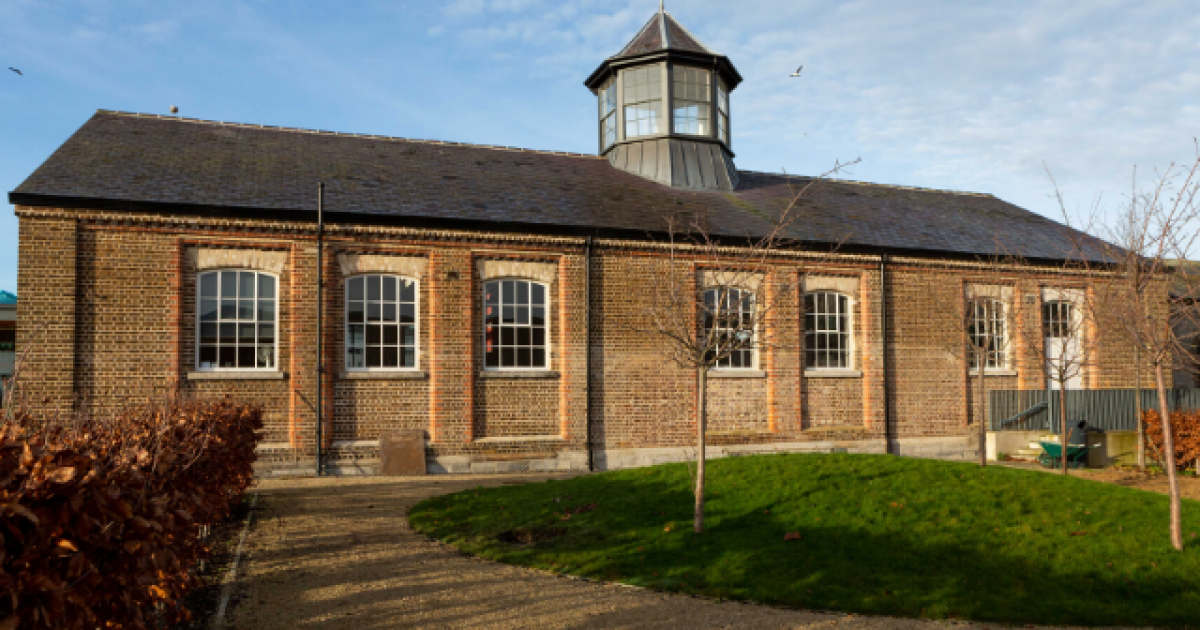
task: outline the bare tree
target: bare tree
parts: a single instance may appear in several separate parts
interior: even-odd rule
[[[1067,419],[1066,390],[1081,388],[1083,379],[1088,371],[1096,366],[1097,352],[1101,327],[1095,325],[1097,309],[1092,288],[1092,270],[1069,260],[1056,270],[1062,279],[1057,286],[1043,286],[1041,313],[1025,313],[1017,329],[1022,341],[1022,345],[1046,380],[1044,386],[1048,389],[1060,389],[1058,412],[1060,428],[1059,442],[1062,448],[1061,474],[1068,474],[1068,444],[1076,428],[1069,426]],[[1007,263],[1013,266],[1017,273],[1035,281],[1048,270],[1044,265],[1034,266],[1015,256],[1010,256]],[[1074,232],[1068,227],[1063,231],[1068,242]]]
[[[972,275],[971,284],[966,287],[967,293],[962,312],[963,328],[966,338],[966,357],[968,369],[974,372],[979,399],[975,407],[978,412],[979,466],[986,467],[987,411],[987,376],[989,368],[1002,369],[1012,360],[1009,351],[1012,339],[1011,310],[1006,307],[1004,296],[1006,287],[1011,294],[1013,281],[1011,271],[1006,271],[1003,261],[998,255],[980,261],[982,267]]]
[[[636,332],[659,339],[662,354],[675,364],[696,374],[695,418],[696,424],[694,532],[703,533],[706,445],[708,372],[717,367],[750,367],[755,354],[774,345],[779,333],[771,323],[777,310],[795,304],[795,294],[803,284],[804,271],[783,271],[781,264],[812,266],[829,257],[831,251],[804,253],[792,230],[802,215],[800,200],[820,181],[860,161],[855,159],[799,184],[789,179],[789,201],[775,214],[754,210],[743,235],[714,234],[706,215],[673,213],[663,217],[666,224],[666,255],[652,262],[647,280],[654,294],[643,312],[644,320],[633,328]]]
[[[1194,273],[1171,273],[1172,262],[1185,260],[1197,243],[1200,214],[1200,160],[1200,156],[1189,166],[1181,167],[1173,163],[1146,188],[1139,186],[1135,170],[1130,198],[1108,222],[1103,221],[1103,215],[1093,211],[1094,232],[1105,240],[1098,242],[1079,235],[1071,237],[1081,266],[1106,275],[1105,282],[1097,284],[1095,308],[1113,323],[1125,341],[1133,345],[1140,360],[1146,362],[1153,370],[1163,434],[1163,459],[1168,479],[1170,502],[1170,533],[1172,546],[1182,550],[1181,505],[1167,395],[1167,371],[1181,363],[1195,360],[1188,347],[1194,325],[1200,318],[1200,286]]]

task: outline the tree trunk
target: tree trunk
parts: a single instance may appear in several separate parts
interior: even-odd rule
[[[1181,515],[1180,492],[1178,484],[1172,433],[1163,370],[1161,362],[1155,362],[1155,383],[1157,391],[1164,441],[1163,456],[1168,477],[1170,512],[1170,533],[1172,546],[1177,550],[1182,550],[1183,546],[1181,522]]]
[[[1064,476],[1068,475],[1068,431],[1066,413],[1066,390],[1065,386],[1067,378],[1064,378],[1059,381],[1060,387],[1059,391],[1060,395],[1059,407],[1060,413],[1060,435],[1061,457],[1061,471]]]
[[[1141,396],[1140,348],[1140,345],[1135,345],[1135,385],[1136,409],[1137,439],[1137,465],[1140,472],[1145,472],[1146,464],[1145,460],[1146,446],[1146,439]]]
[[[697,418],[697,470],[695,490],[694,533],[702,533],[704,526],[704,496],[706,455],[705,450],[706,440],[705,436],[707,415],[706,406],[707,367],[700,367],[697,372],[698,383],[696,408]]]
[[[979,466],[986,467],[987,406],[986,393],[986,370],[987,358],[985,353],[983,359],[980,363],[980,371],[979,375],[980,387],[980,407],[982,411],[979,429]]]

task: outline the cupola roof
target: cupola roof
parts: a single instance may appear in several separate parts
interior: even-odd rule
[[[672,16],[664,11],[657,12],[625,47],[610,59],[626,58],[666,50],[676,50],[718,56],[722,56],[710,49],[697,39]]]

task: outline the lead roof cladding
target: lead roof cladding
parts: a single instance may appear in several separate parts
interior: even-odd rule
[[[808,178],[742,171],[736,192],[678,191],[611,167],[603,157],[245,125],[102,111],[95,114],[10,195],[10,203],[47,206],[136,208],[185,214],[218,211],[227,214],[250,213],[289,219],[315,219],[316,186],[322,180],[326,185],[325,208],[330,217],[369,223],[460,226],[464,228],[573,234],[592,231],[641,238],[664,231],[666,215],[703,214],[713,234],[735,237],[760,235],[769,225],[764,217],[780,211]],[[802,219],[792,224],[789,236],[807,243],[841,243],[844,251],[888,249],[985,256],[1002,251],[1032,259],[1063,259],[1069,256],[1064,226],[989,195],[822,180],[805,194]]]
[[[717,55],[694,37],[668,13],[660,12],[655,14],[624,48],[610,59],[617,59],[636,56],[668,49],[712,55]]]

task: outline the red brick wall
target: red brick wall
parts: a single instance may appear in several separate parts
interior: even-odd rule
[[[325,255],[325,448],[335,448],[334,459],[372,457],[374,448],[350,443],[372,441],[388,429],[426,429],[432,458],[469,457],[476,461],[549,458],[584,449],[587,400],[583,240],[343,226],[329,226]],[[282,466],[311,462],[316,445],[316,245],[312,225],[224,219],[192,219],[83,210],[20,208],[19,345],[34,348],[29,384],[67,410],[77,395],[99,403],[156,395],[177,383],[197,395],[230,395],[264,405],[268,413],[266,442],[284,447],[271,452],[266,463]],[[709,379],[709,424],[714,443],[739,444],[883,437],[883,372],[878,261],[843,256],[826,265],[785,258],[763,282],[764,301],[778,301],[769,318],[768,347],[760,351],[758,378]],[[640,332],[656,266],[666,264],[659,250],[602,240],[595,249],[591,272],[591,349],[593,438],[599,450],[693,446],[696,374],[665,359],[663,340]],[[900,438],[965,436],[980,409],[966,370],[960,314],[964,285],[979,273],[958,263],[902,261],[889,266],[888,299],[889,356],[893,435]],[[197,247],[284,251],[287,262],[279,278],[279,365],[287,378],[276,380],[188,380],[194,364],[196,272],[186,252]],[[337,262],[338,252],[414,256],[428,260],[420,285],[420,374],[413,378],[343,379],[343,277]],[[550,292],[554,339],[550,379],[481,378],[480,283],[475,262],[487,258],[538,261],[556,269]],[[803,376],[802,296],[795,288],[804,273],[849,278],[857,287],[854,301],[855,367],[863,374],[847,378],[812,378]],[[1131,350],[1102,334],[1090,381],[1109,388],[1129,383]],[[988,387],[1041,387],[1027,349],[1009,348],[1022,375],[990,377]],[[1043,278],[1014,278],[1014,302],[1068,280],[1048,270]],[[685,282],[697,282],[694,261],[681,260],[674,269]],[[1017,304],[1012,317],[1040,316],[1040,306]],[[535,441],[488,441],[523,436],[546,438]]]

